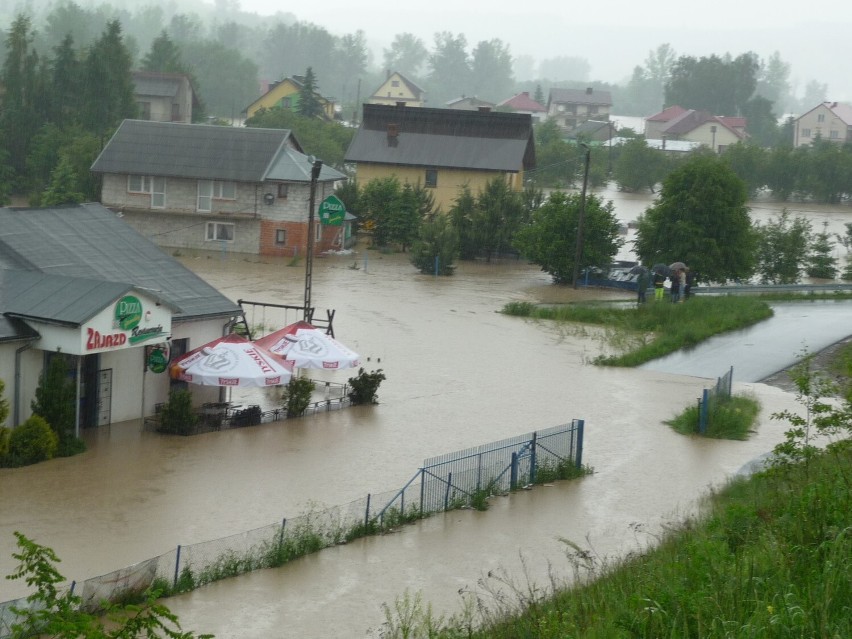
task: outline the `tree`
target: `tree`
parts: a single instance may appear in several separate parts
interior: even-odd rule
[[[567,81],[575,81],[584,82],[588,80],[591,69],[591,66],[587,59],[581,57],[571,56],[558,56],[556,57],[542,60],[539,65],[539,77],[547,79],[552,82]]]
[[[164,29],[157,38],[152,42],[151,48],[141,62],[141,70],[153,72],[174,73],[185,73],[185,69],[182,63],[180,49],[169,37],[167,32]]]
[[[664,181],[659,199],[639,217],[635,246],[636,252],[642,262],[648,264],[682,261],[711,281],[748,278],[754,270],[754,252],[756,245],[756,236],[751,224],[746,204],[747,196],[745,185],[724,162],[713,156],[701,155],[691,159],[670,173]]]
[[[478,247],[476,240],[473,220],[476,200],[468,184],[464,184],[455,199],[449,211],[449,219],[458,238],[459,257],[463,260],[472,260],[476,258]]]
[[[839,203],[845,195],[852,193],[852,148],[848,149],[826,139],[818,138],[808,147],[800,147],[801,151],[806,159],[805,163],[799,167],[798,184],[803,192],[824,203]]]
[[[66,356],[58,352],[51,356],[47,369],[42,375],[35,391],[35,397],[31,403],[32,412],[44,418],[56,434],[58,439],[57,455],[62,456],[75,455],[85,449],[85,444],[75,436],[76,410],[76,386],[69,374]]]
[[[82,82],[82,65],[77,56],[71,36],[67,35],[59,46],[54,48],[54,57],[49,65],[51,74],[51,89],[48,94],[49,102],[49,119],[51,123],[61,127],[75,123],[78,117],[81,100]]]
[[[738,142],[737,144],[729,146],[721,157],[725,163],[729,165],[734,172],[746,185],[748,192],[753,197],[765,183],[765,168],[767,160],[767,152],[758,146],[750,143]]]
[[[413,79],[418,77],[423,69],[425,62],[428,58],[428,51],[423,41],[412,33],[402,33],[396,35],[389,49],[384,49],[383,54],[384,68],[389,72],[396,71]]]
[[[514,90],[514,82],[512,70],[512,56],[508,46],[498,39],[486,40],[477,44],[472,53],[471,64],[472,93],[481,98],[496,102],[506,98]]]
[[[106,616],[85,611],[82,606],[82,599],[67,589],[60,589],[59,585],[67,580],[56,568],[59,559],[52,549],[38,544],[16,530],[15,534],[18,551],[12,554],[19,565],[7,579],[23,579],[27,585],[35,590],[27,599],[27,607],[13,607],[12,611],[17,617],[11,628],[11,639],[22,639],[35,636],[48,636],[60,639],[76,639],[81,636],[90,639],[135,639],[139,637],[178,639],[194,639],[195,633],[182,631],[177,616],[157,600],[158,593],[152,590],[142,594],[145,601],[141,604],[106,604]],[[212,635],[198,635],[198,639],[212,639]]]
[[[846,259],[846,264],[841,276],[843,280],[848,281],[852,280],[852,223],[848,222],[845,225],[846,231],[844,235],[836,235],[837,240],[847,249]]]
[[[84,196],[77,186],[72,160],[67,155],[63,155],[58,164],[52,173],[50,181],[41,198],[40,206],[51,206],[67,204],[77,204],[84,201]]]
[[[360,200],[365,219],[365,226],[372,231],[372,243],[378,247],[388,246],[392,234],[391,225],[391,220],[398,210],[398,202],[401,191],[401,185],[395,176],[370,180],[362,189]]]
[[[515,234],[525,221],[526,216],[521,194],[512,190],[503,178],[495,178],[488,181],[483,190],[476,196],[476,203],[471,215],[471,225],[476,244],[477,253],[485,256],[486,261],[490,262],[493,256],[497,256],[511,248]]]
[[[679,105],[688,109],[705,110],[716,115],[742,115],[744,105],[753,95],[757,82],[756,77],[759,66],[756,54],[748,53],[731,60],[730,55],[724,58],[714,55],[697,59],[690,56],[681,56],[672,67],[670,77],[665,88],[665,105]]]
[[[317,96],[316,79],[314,75],[313,68],[309,66],[306,71],[299,91],[298,114],[306,118],[323,118],[325,114],[322,104]]]
[[[793,106],[790,93],[790,64],[782,60],[779,52],[775,51],[766,62],[761,62],[758,74],[758,79],[756,87],[756,94],[768,100],[776,110],[782,113],[790,112]]]
[[[643,138],[636,138],[627,141],[622,146],[613,168],[613,176],[621,190],[633,192],[649,189],[653,193],[656,186],[664,177],[666,165],[666,160],[663,152],[649,147]]]
[[[582,205],[580,195],[556,191],[539,208],[533,211],[529,224],[520,229],[515,237],[515,246],[527,259],[540,266],[542,270],[550,274],[556,283],[567,283],[572,281],[576,255],[578,219]],[[619,234],[619,222],[615,215],[612,202],[605,203],[592,193],[587,198],[584,209],[584,233],[583,250],[579,264],[581,271],[589,268],[609,265],[623,242]]]
[[[772,103],[767,99],[761,96],[756,96],[742,105],[741,112],[748,124],[748,130],[751,142],[766,147],[774,146],[779,142],[780,134],[780,129],[777,123],[778,119],[772,109]]]
[[[468,55],[466,51],[467,43],[465,36],[461,33],[457,36],[445,31],[436,34],[434,50],[428,57],[430,71],[428,79],[430,95],[434,104],[439,105],[470,92],[471,88],[471,70]]]
[[[5,383],[0,379],[0,427],[1,429],[4,425],[9,413],[9,405],[8,400],[4,397],[5,387]]]
[[[413,245],[411,255],[411,262],[423,274],[453,275],[459,247],[458,234],[447,216],[438,213],[428,216],[421,226],[418,239]]]
[[[212,114],[236,119],[244,107],[257,97],[258,87],[258,67],[255,62],[245,57],[238,51],[222,43],[205,40],[182,45],[182,57],[187,66],[193,70],[193,76],[199,84],[194,89],[202,93],[204,108]],[[198,121],[200,114],[193,108],[193,121]]]
[[[345,152],[354,135],[355,130],[338,123],[315,118],[304,117],[288,109],[282,108],[274,108],[267,110],[262,109],[255,115],[246,121],[246,126],[251,127],[290,129],[299,141],[306,154],[320,158],[329,166],[342,167]]]
[[[813,235],[809,248],[809,253],[806,270],[808,277],[827,279],[834,279],[837,275],[838,271],[837,266],[837,259],[832,255],[834,244],[832,236],[828,231],[828,221],[824,221],[822,231]]]
[[[789,211],[785,209],[778,216],[771,219],[765,224],[755,226],[758,239],[756,257],[758,274],[762,283],[779,284],[792,284],[798,282],[807,262],[809,246],[811,239],[811,223],[801,215],[791,219]]]

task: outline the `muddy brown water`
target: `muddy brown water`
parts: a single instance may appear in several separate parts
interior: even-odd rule
[[[600,294],[552,286],[547,275],[524,262],[462,264],[453,278],[418,275],[403,256],[361,250],[357,254],[317,258],[314,269],[313,302],[319,309],[334,308],[336,337],[361,354],[366,367],[386,373],[377,406],[357,407],[256,427],[178,439],[142,432],[137,422],[129,422],[86,433],[89,450],[82,455],[21,469],[0,469],[0,574],[12,571],[13,531],[18,530],[56,550],[65,576],[80,581],[176,548],[267,525],[323,505],[337,505],[401,487],[428,457],[583,418],[587,422],[584,461],[596,470],[588,477],[495,499],[487,513],[460,511],[434,517],[391,534],[329,549],[286,566],[226,580],[167,601],[187,628],[224,637],[360,637],[376,634],[383,618],[382,606],[406,592],[419,592],[439,613],[459,611],[462,591],[487,591],[488,573],[504,572],[519,583],[547,585],[551,574],[571,578],[563,537],[591,549],[598,558],[615,557],[653,542],[663,527],[694,511],[699,498],[782,439],[784,424],[768,418],[771,412],[796,407],[792,394],[764,384],[738,384],[735,390],[753,392],[763,405],[759,424],[747,442],[707,441],[676,435],[663,423],[696,399],[718,371],[698,371],[692,376],[594,367],[589,360],[610,346],[606,335],[594,330],[562,329],[497,313],[510,300],[557,302]],[[280,261],[217,253],[181,256],[183,262],[232,298],[300,305],[304,292],[304,268]],[[300,318],[258,309],[248,321],[275,328]],[[1,580],[0,601],[27,594],[23,584]],[[325,373],[325,379],[344,382],[349,372]],[[246,400],[274,403],[274,396],[250,396]]]

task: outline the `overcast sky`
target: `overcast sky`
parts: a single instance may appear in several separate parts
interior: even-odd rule
[[[765,3],[754,0],[716,0],[711,3],[647,3],[634,0],[614,0],[595,4],[548,0],[521,2],[514,0],[345,0],[327,0],[286,4],[278,0],[239,0],[243,10],[269,16],[280,10],[293,13],[301,20],[320,25],[336,36],[362,29],[376,55],[376,63],[381,65],[381,53],[399,32],[414,33],[431,49],[436,32],[464,33],[471,48],[479,41],[497,38],[508,44],[513,55],[532,55],[537,61],[562,55],[582,57],[590,61],[591,79],[622,83],[637,64],[642,65],[650,50],[669,42],[678,55],[740,54],[752,50],[765,59],[777,50],[792,67],[791,79],[799,94],[810,79],[829,84],[830,99],[852,101],[852,0],[825,0],[815,5],[787,0]]]

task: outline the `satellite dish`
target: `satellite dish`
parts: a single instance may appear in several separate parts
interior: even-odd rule
[[[275,199],[275,195],[272,193],[265,193],[263,197],[265,204],[269,205],[273,204],[273,203]]]

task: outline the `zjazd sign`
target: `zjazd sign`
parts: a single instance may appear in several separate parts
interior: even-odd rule
[[[145,311],[141,300],[133,295],[126,295],[117,301],[112,310],[111,325],[110,330],[102,330],[98,327],[87,326],[84,347],[86,351],[91,351],[107,349],[115,349],[132,346],[154,339],[160,340],[169,334],[170,328],[164,327],[162,313],[158,313],[158,317],[149,325],[143,325],[143,319],[149,323],[153,317],[152,310]]]
[[[334,195],[330,195],[320,203],[319,210],[319,217],[322,225],[339,226],[343,224],[346,211],[343,202]]]

